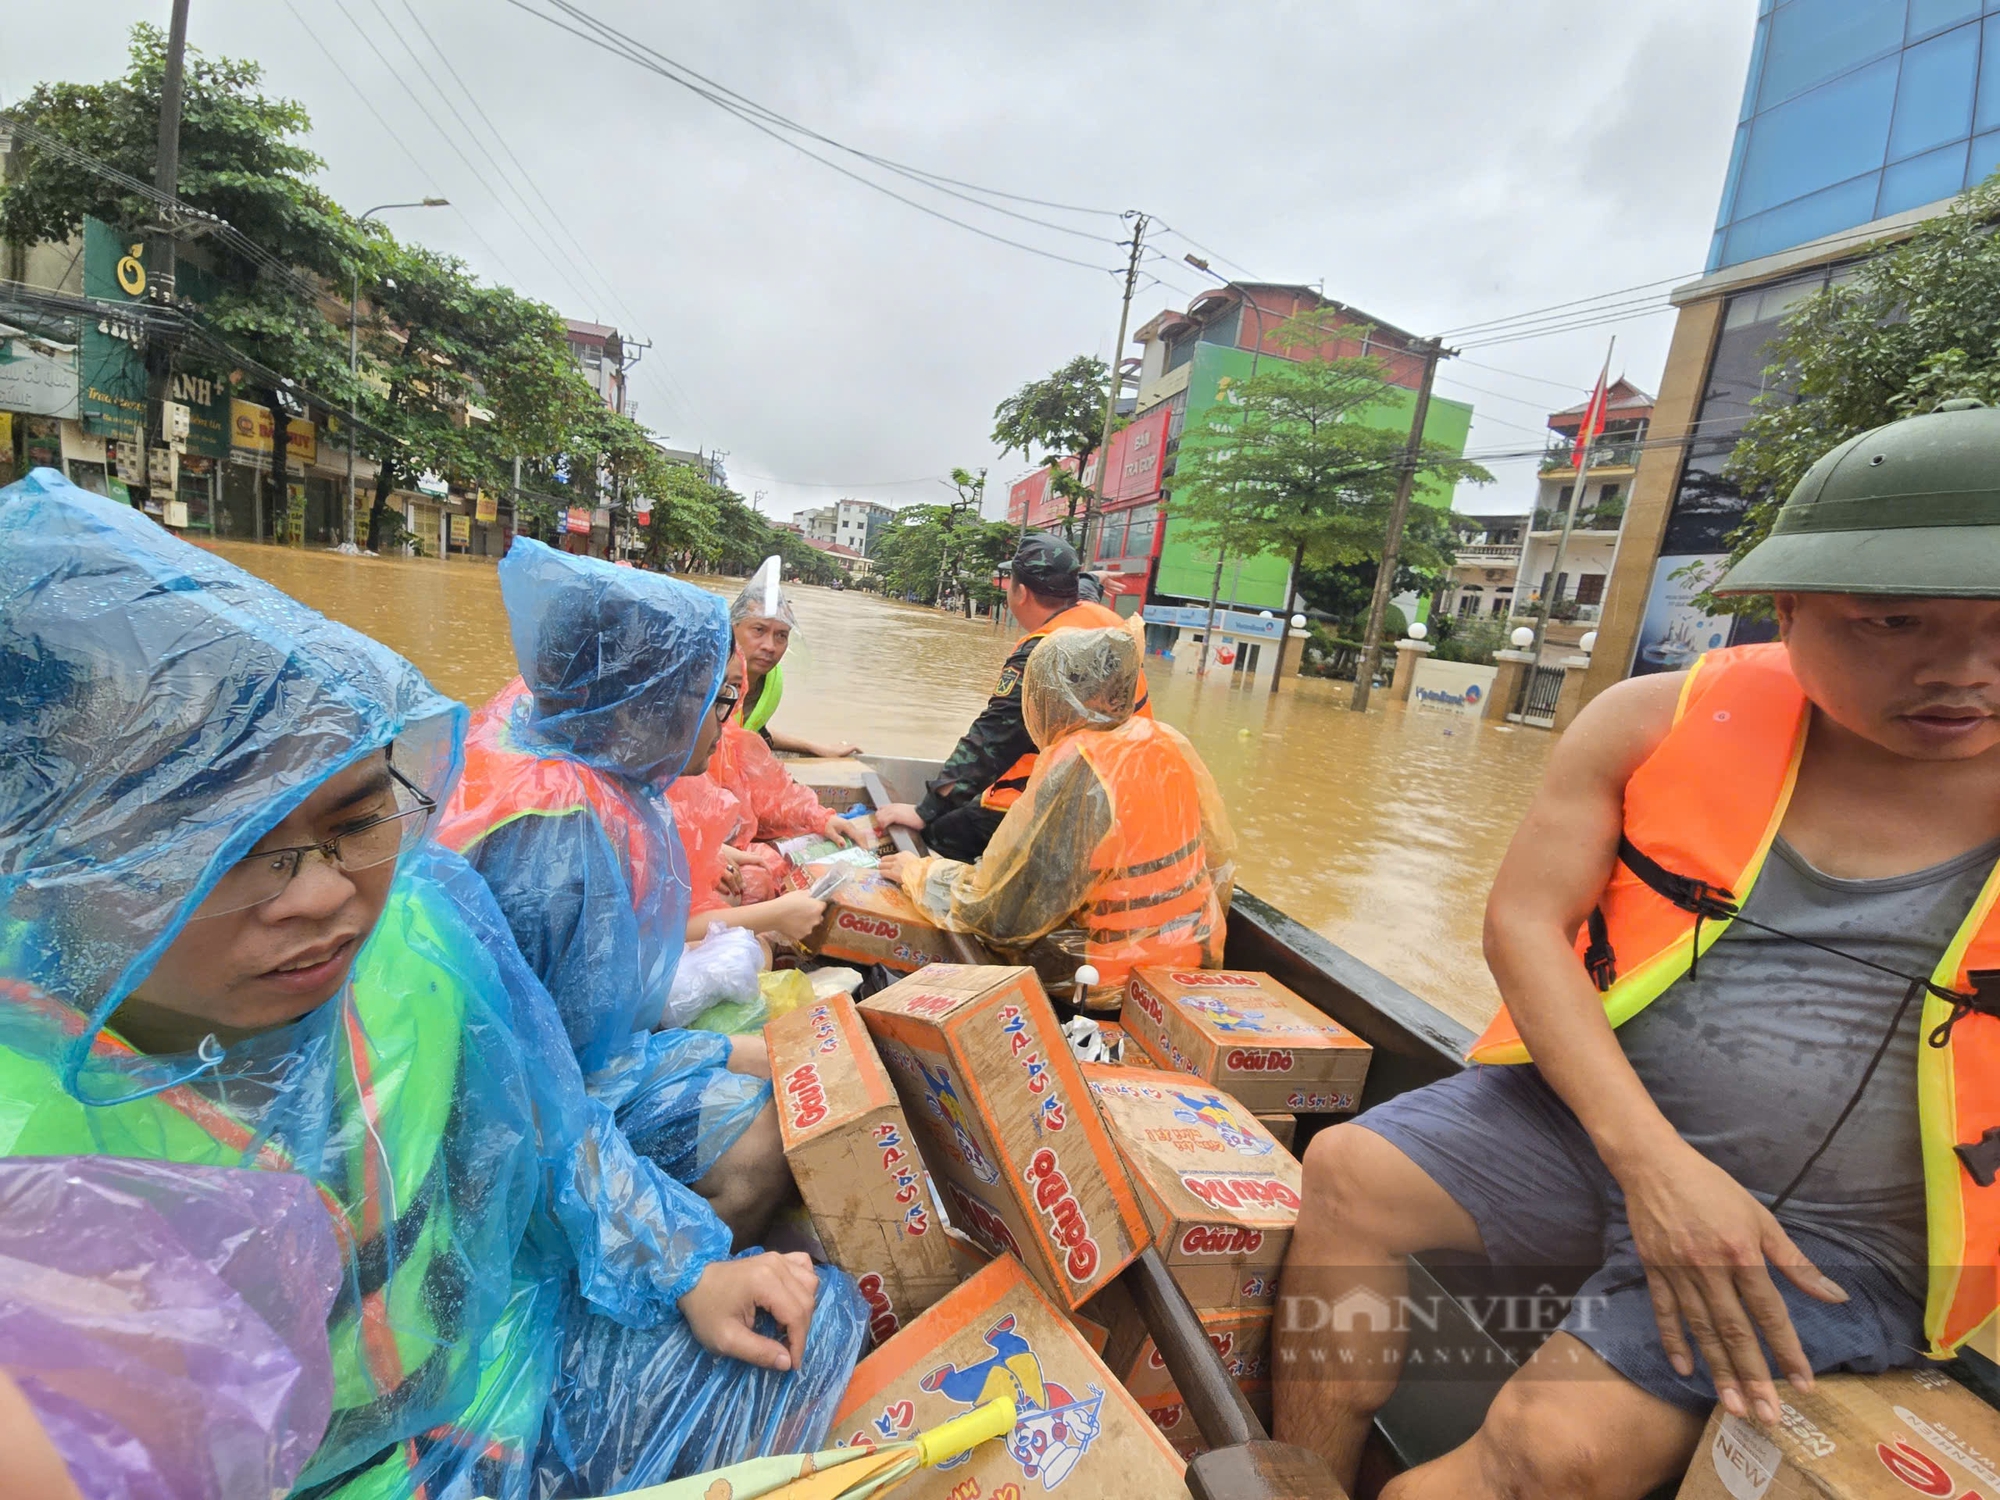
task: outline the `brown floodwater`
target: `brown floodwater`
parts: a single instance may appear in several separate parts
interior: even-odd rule
[[[1388,705],[1358,716],[1345,707],[1346,685],[1308,678],[1279,696],[1195,682],[1153,665],[1153,696],[1159,716],[1188,733],[1219,782],[1236,828],[1240,884],[1469,1025],[1481,1026],[1498,1002],[1480,954],[1480,913],[1498,861],[1540,775],[1553,737],[1541,731],[1459,722]],[[846,738],[881,754],[941,758],[982,705],[1015,632],[864,594],[798,586],[792,590],[800,623],[787,659],[782,728],[814,738]],[[515,669],[493,564],[474,560],[377,560],[248,544],[220,544],[214,549],[321,611],[381,639],[416,663],[442,691],[476,705],[514,676]],[[694,580],[731,596],[733,580]]]

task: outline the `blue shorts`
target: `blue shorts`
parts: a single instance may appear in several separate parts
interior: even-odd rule
[[[1689,1411],[1705,1412],[1717,1397],[1700,1354],[1694,1376],[1675,1373],[1662,1348],[1641,1262],[1635,1252],[1620,1189],[1576,1118],[1531,1066],[1475,1066],[1454,1077],[1398,1096],[1365,1112],[1355,1122],[1395,1145],[1474,1219],[1489,1262],[1506,1269],[1593,1268],[1560,1325],[1642,1390]],[[1850,1295],[1837,1306],[1810,1298],[1773,1273],[1805,1355],[1816,1372],[1874,1373],[1924,1361],[1923,1307],[1887,1269],[1848,1246],[1785,1221],[1782,1226],[1806,1256]]]

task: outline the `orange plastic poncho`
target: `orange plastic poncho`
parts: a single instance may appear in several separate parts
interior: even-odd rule
[[[753,839],[766,842],[810,834],[824,834],[835,814],[821,803],[814,792],[794,779],[760,735],[726,722],[705,775],[732,792],[754,821]]]
[[[934,918],[1036,966],[1051,990],[1067,994],[1076,968],[1087,961],[1099,971],[1089,999],[1105,1003],[1120,994],[1134,966],[1219,967],[1233,883],[1234,840],[1219,792],[1198,754],[1178,730],[1133,712],[1140,653],[1126,630],[1056,631],[1034,649],[1022,685],[1024,723],[1041,752],[1033,775],[976,865],[933,856],[910,863],[901,882],[906,895]]]
[[[705,774],[678,777],[665,792],[673,809],[675,825],[687,857],[692,893],[691,914],[696,914],[735,903],[724,884],[726,864],[722,848],[727,845],[743,846],[754,835],[754,825],[737,795]]]

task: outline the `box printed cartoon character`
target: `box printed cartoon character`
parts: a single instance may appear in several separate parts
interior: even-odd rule
[[[941,1067],[934,1072],[919,1058],[917,1064],[922,1080],[926,1106],[932,1115],[946,1125],[964,1162],[981,1182],[989,1184],[997,1182],[1000,1171],[984,1155],[968,1125],[967,1111],[957,1092],[949,1070]]]
[[[1005,1444],[1027,1478],[1040,1478],[1045,1491],[1058,1488],[1099,1435],[1103,1389],[1092,1385],[1088,1398],[1078,1401],[1064,1386],[1044,1380],[1039,1360],[1030,1342],[1016,1331],[1017,1319],[1011,1313],[989,1328],[983,1339],[994,1352],[988,1359],[963,1368],[947,1363],[923,1375],[919,1385],[924,1392],[940,1394],[970,1410],[990,1400],[1011,1397],[1020,1414]],[[967,1454],[939,1466],[945,1469],[966,1460]]]
[[[1181,996],[1179,1002],[1183,1008],[1211,1017],[1217,1030],[1227,1033],[1259,1034],[1271,1029],[1264,1010],[1240,1008],[1221,996],[1206,994],[1190,994]]]
[[[1175,1090],[1172,1096],[1177,1102],[1174,1112],[1174,1119],[1182,1124],[1208,1126],[1232,1149],[1243,1156],[1259,1156],[1273,1151],[1274,1142],[1245,1132],[1235,1123],[1230,1108],[1225,1101],[1213,1094],[1194,1096]]]

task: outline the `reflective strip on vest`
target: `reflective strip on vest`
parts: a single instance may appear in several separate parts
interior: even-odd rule
[[[1125,629],[1125,619],[1102,605],[1088,601],[1080,601],[1017,640],[1010,657],[1031,641],[1037,641],[1060,629]],[[991,811],[1004,812],[1018,802],[1038,761],[1038,752],[1031,751],[1022,755],[981,794],[979,805]],[[1153,718],[1148,685],[1142,667],[1137,680],[1134,716]]]
[[[1665,868],[1724,889],[1739,906],[1748,899],[1782,823],[1795,786],[1811,711],[1781,643],[1722,650],[1701,657],[1684,686],[1669,733],[1633,774],[1624,793],[1624,831],[1633,844]],[[1927,1038],[1953,1014],[1949,1002],[1926,995],[1917,1063],[1917,1101],[1925,1175],[1930,1271],[1924,1323],[1932,1357],[1942,1358],[1971,1341],[1990,1357],[1996,1355],[1996,1305],[2000,1305],[2000,1183],[1979,1187],[1953,1149],[2000,1125],[2000,1018],[1977,1013],[1961,1016],[1940,1048]],[[1617,969],[1602,1001],[1614,1028],[1632,1018],[1689,971],[1696,918],[1657,894],[1620,863],[1599,902]],[[1970,971],[2000,969],[2000,865],[1996,867],[1930,977],[1951,991],[1970,991]],[[1530,1057],[1505,1007],[1467,1055],[1475,1063],[1519,1063]],[[1701,952],[1706,953],[1731,924],[1720,918],[1700,922]],[[1580,956],[1588,935],[1577,935]]]

